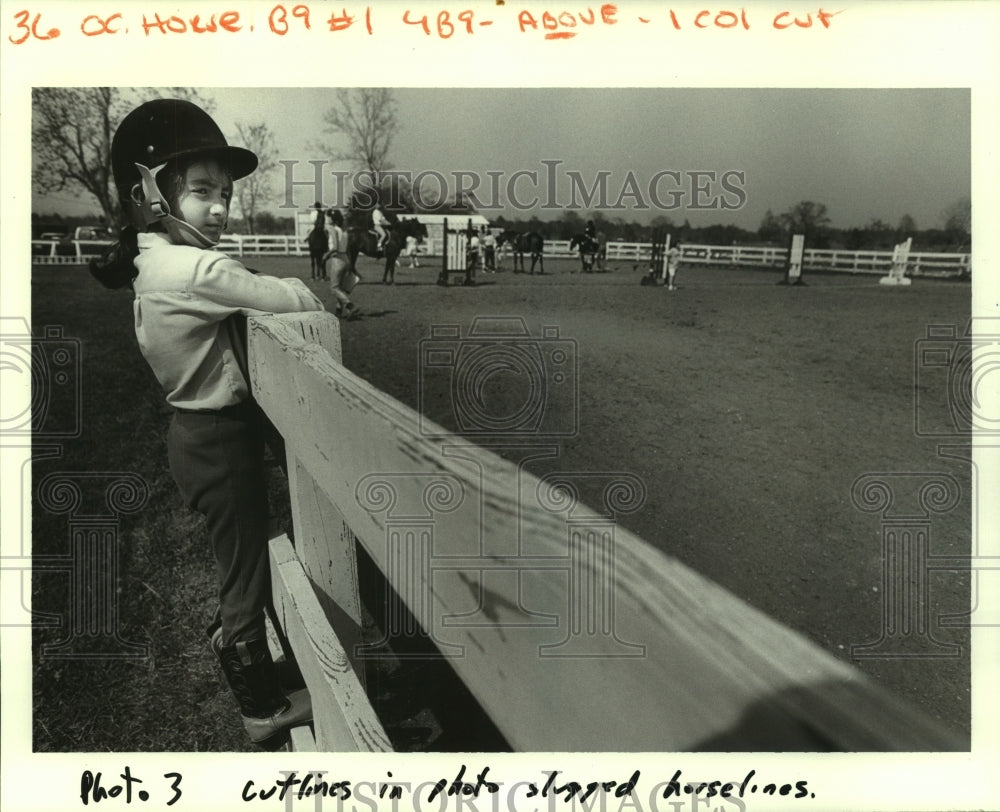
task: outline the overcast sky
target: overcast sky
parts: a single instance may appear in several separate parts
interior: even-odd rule
[[[912,215],[920,229],[943,225],[942,210],[970,193],[970,96],[967,90],[685,89],[396,89],[400,126],[393,141],[392,160],[398,170],[442,173],[453,188],[455,171],[475,173],[483,179],[480,192],[485,202],[502,206],[483,213],[518,217],[511,202],[568,205],[572,200],[571,174],[589,190],[604,172],[609,205],[619,201],[628,208],[606,212],[609,216],[646,221],[658,214],[697,225],[726,222],[755,230],[768,208],[778,214],[803,199],[825,204],[835,227],[861,226],[878,217],[894,226],[904,214]],[[215,116],[233,143],[236,123],[266,121],[275,133],[280,159],[297,161],[295,180],[311,179],[313,170],[304,162],[330,158],[309,145],[323,138],[323,112],[336,102],[333,90],[284,88],[204,90],[216,101]],[[80,213],[71,196],[61,195],[56,199],[36,199],[36,210]],[[315,200],[311,187],[295,187],[293,202],[303,209]],[[328,174],[323,196],[326,203],[336,202],[336,180]],[[545,181],[549,171],[555,171],[556,189],[551,192]],[[576,196],[581,215],[594,208]],[[558,213],[537,208],[531,211],[545,219]],[[695,208],[713,201],[733,208]],[[526,175],[514,177],[517,171],[537,173],[537,184]],[[429,182],[430,195],[435,198],[439,182]],[[328,170],[350,168],[330,160]],[[274,189],[284,187],[280,172]]]

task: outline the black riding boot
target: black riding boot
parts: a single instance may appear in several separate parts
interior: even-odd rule
[[[312,721],[312,710],[308,691],[304,689],[286,693],[281,689],[276,668],[269,651],[266,640],[241,642],[228,646],[221,646],[221,633],[212,639],[213,648],[219,659],[230,688],[239,705],[244,726],[252,742],[260,743],[294,727]]]

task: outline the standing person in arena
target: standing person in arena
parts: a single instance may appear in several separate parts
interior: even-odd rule
[[[418,257],[422,240],[415,236],[410,235],[406,237],[406,245],[403,254],[409,257],[409,268],[414,269],[420,268]]]
[[[667,258],[668,290],[675,290],[675,278],[676,274],[682,254],[679,240],[672,245],[667,254]]]
[[[328,215],[330,227],[328,231],[328,250],[323,260],[324,268],[329,268],[329,277],[331,284],[331,291],[339,301],[334,315],[354,318],[359,312],[349,296],[350,290],[354,287],[345,281],[349,273],[349,263],[347,257],[347,235],[344,229],[344,217],[338,209],[331,209]]]
[[[496,237],[491,229],[484,229],[483,245],[484,259],[484,270],[490,272],[496,272]]]
[[[249,392],[242,321],[248,315],[323,310],[323,305],[300,280],[257,275],[216,248],[227,222],[234,181],[252,173],[258,164],[255,153],[229,145],[215,121],[197,105],[182,100],[158,99],[143,104],[124,117],[111,144],[112,170],[124,216],[128,221],[117,244],[90,269],[109,288],[133,287],[134,324],[139,348],[175,410],[167,437],[169,468],[187,505],[206,517],[219,580],[218,607],[208,632],[212,650],[218,658],[252,742],[271,742],[291,728],[313,718],[307,690],[284,691],[270,655],[265,632],[265,613],[271,593],[267,546],[269,517],[264,459],[265,437],[270,424]]]
[[[474,231],[470,231],[468,235],[467,256],[467,268],[469,268],[474,272],[479,265],[480,259],[480,250],[481,244],[479,232]]]
[[[602,230],[597,233],[597,243],[598,247],[596,257],[596,267],[599,272],[605,272],[607,269],[607,236]]]

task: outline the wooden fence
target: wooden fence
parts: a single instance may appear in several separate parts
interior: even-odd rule
[[[788,252],[786,247],[750,246],[718,246],[682,244],[682,262],[686,265],[710,265],[783,269]],[[893,251],[859,251],[807,249],[804,253],[804,269],[876,275],[887,275],[892,266]],[[238,256],[308,256],[307,246],[294,235],[225,235],[219,245],[219,250]],[[917,277],[962,277],[971,274],[971,254],[965,253],[910,252],[906,275]],[[74,241],[59,251],[59,242],[32,240],[32,261],[37,264],[85,264],[109,243],[98,241]],[[607,260],[649,262],[651,258],[651,243],[607,242]],[[569,240],[550,240],[545,242],[544,257],[574,257],[578,254],[569,248]],[[443,256],[446,247],[430,244],[425,246],[424,255]]]
[[[308,256],[308,246],[294,235],[249,235],[225,234],[216,248],[221,251],[236,256],[254,256],[263,255],[286,256]],[[111,242],[96,240],[74,240],[67,242],[48,240],[32,240],[32,261],[38,264],[84,264],[101,253]]]
[[[295,547],[283,536],[270,542],[277,614],[313,697],[315,740],[298,730],[295,746],[330,751],[384,751],[392,746],[358,676],[362,650],[355,648],[361,616],[356,545],[360,543],[515,751],[866,750],[959,750],[959,741],[873,684],[857,670],[617,525],[616,519],[643,504],[643,483],[630,474],[550,473],[541,478],[435,425],[341,366],[339,323],[330,313],[256,317],[249,320],[250,370],[254,394],[286,440]],[[602,477],[598,510],[581,503],[574,488],[594,476]]]

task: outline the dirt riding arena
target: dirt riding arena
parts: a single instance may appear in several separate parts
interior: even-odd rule
[[[393,287],[375,283],[382,276],[373,264],[353,296],[366,316],[342,325],[345,365],[414,409],[419,405],[421,342],[427,342],[435,325],[458,325],[464,338],[475,319],[487,316],[523,316],[532,336],[541,337],[543,327],[558,327],[558,339],[575,342],[578,354],[578,433],[560,443],[560,456],[531,470],[626,471],[642,477],[648,490],[645,506],[619,523],[838,655],[847,658],[851,648],[880,638],[883,567],[881,514],[865,513],[852,503],[852,483],[865,473],[946,471],[961,482],[963,500],[932,524],[932,554],[967,554],[970,536],[969,466],[938,456],[936,442],[914,432],[914,352],[931,324],[967,325],[971,304],[968,284],[920,280],[908,289],[885,289],[871,276],[812,274],[803,286],[782,286],[780,272],[681,267],[677,290],[642,287],[630,261],[605,274],[576,274],[577,261],[546,260],[546,275],[480,274],[475,288],[435,286],[433,269],[401,270]],[[930,613],[935,639],[963,646],[961,658],[859,659],[860,668],[934,717],[969,731],[969,685],[967,633],[936,628],[938,614],[962,612],[968,601],[968,576],[943,572],[933,577]],[[508,415],[527,391],[514,373],[492,395],[515,392]],[[926,392],[938,405],[943,411],[947,393]],[[423,369],[424,404],[428,408],[428,369]]]
[[[680,266],[677,291],[642,286],[631,262],[612,262],[609,273],[577,274],[578,261],[546,259],[546,274],[480,273],[474,287],[435,285],[439,261],[425,257],[422,269],[399,268],[394,286],[382,285],[380,265],[363,257],[358,264],[363,279],[352,294],[363,316],[341,323],[344,365],[389,394],[445,424],[454,414],[448,365],[430,370],[424,365],[440,327],[457,326],[461,342],[476,319],[520,316],[529,330],[521,343],[564,341],[578,389],[574,397],[551,395],[541,425],[559,427],[558,456],[529,463],[530,471],[627,472],[642,478],[647,494],[641,509],[617,520],[628,529],[847,661],[853,647],[878,641],[883,629],[883,513],[862,510],[851,491],[859,477],[942,473],[953,476],[962,490],[957,505],[930,519],[930,554],[969,555],[971,521],[969,464],[938,455],[938,441],[915,432],[915,378],[926,420],[948,421],[947,384],[914,361],[929,325],[954,325],[961,336],[969,319],[972,298],[968,283],[919,279],[909,288],[885,288],[874,276],[807,273],[804,286],[780,286],[781,272]],[[856,664],[879,683],[967,737],[970,729],[969,633],[962,625],[945,626],[938,618],[967,611],[971,594],[968,574],[941,570],[929,576],[929,627],[935,641],[958,646],[954,656],[929,657],[917,646],[909,657],[855,659]],[[125,297],[98,291],[83,268],[34,268],[35,325],[66,322],[49,286],[62,286],[69,300],[110,301],[107,317],[127,321],[131,313]],[[504,416],[531,394],[516,369],[484,381],[484,393]],[[309,281],[309,258],[247,258],[247,264],[264,272],[302,277],[334,309],[328,283]],[[137,354],[134,343],[110,348],[99,324],[78,323],[87,353]],[[170,579],[151,585],[169,603]],[[153,404],[157,393],[151,388],[130,398]],[[104,427],[127,436],[132,426]]]

